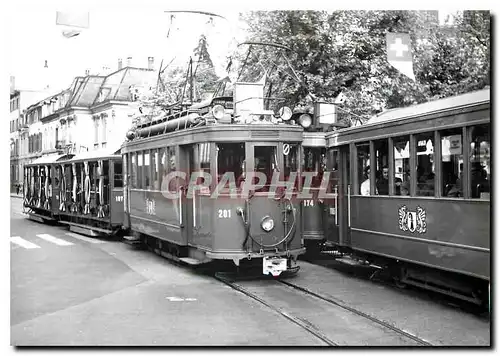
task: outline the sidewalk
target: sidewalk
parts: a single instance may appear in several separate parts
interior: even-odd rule
[[[22,199],[23,197],[23,195],[21,194],[17,195],[14,193],[10,193],[10,197],[13,198],[17,198]]]

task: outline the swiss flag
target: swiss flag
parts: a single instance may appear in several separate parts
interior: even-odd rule
[[[387,59],[390,64],[411,79],[415,81],[415,77],[413,71],[413,67],[411,45],[410,35],[405,33],[386,33],[387,51]]]

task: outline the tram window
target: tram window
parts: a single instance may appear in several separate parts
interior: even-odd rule
[[[167,148],[168,154],[168,173],[170,173],[176,171],[176,152],[175,147],[169,147]]]
[[[143,153],[142,151],[137,153],[137,188],[142,189],[144,189],[143,182]]]
[[[122,162],[120,161],[116,161],[114,164],[114,187],[117,188],[122,188],[123,186],[123,179]]]
[[[153,149],[152,151],[151,149],[151,160],[152,176],[151,178],[153,183],[152,185],[152,189],[155,190],[159,190],[158,173],[158,151],[157,149]]]
[[[370,169],[371,171],[370,162],[370,147],[369,143],[363,143],[357,145],[358,168],[358,181],[360,185],[360,195],[370,195]]]
[[[290,174],[294,172],[298,173],[299,169],[298,162],[298,155],[299,145],[290,143],[286,143],[285,145],[288,145],[289,149],[284,146],[283,157],[284,166],[283,169],[283,176],[285,181],[288,181],[290,178]],[[320,167],[316,170],[320,176],[320,168],[322,167],[321,156],[321,151],[318,158],[319,164]],[[295,189],[297,186],[297,176],[294,183]],[[313,184],[316,184],[317,178],[313,179]]]
[[[434,178],[435,176],[434,142],[434,132],[429,132],[416,135],[417,153],[417,196],[434,196],[435,186]]]
[[[481,199],[490,200],[491,178],[491,128],[489,124],[473,126],[469,129],[471,138],[470,147],[470,164],[469,164],[471,188],[471,198],[476,199]]]
[[[409,136],[405,136],[401,137],[397,137],[393,139],[394,147],[394,170],[395,182],[394,195],[410,195],[410,187],[411,183],[410,176],[410,140]]]
[[[167,155],[168,153],[167,148],[160,148],[158,153],[158,171],[159,179],[158,177],[159,183],[159,190],[162,190],[162,184],[164,178],[165,180],[165,176],[167,173],[166,171],[168,167],[167,159]]]
[[[388,139],[383,139],[374,141],[375,152],[376,162],[376,190],[377,188],[376,194],[383,195],[389,195],[389,187],[388,148]]]
[[[229,183],[231,178],[234,178],[235,183],[240,183],[244,178],[245,145],[242,143],[225,143],[221,144],[217,144],[216,148],[217,154],[217,184],[225,174],[234,174],[234,177],[229,178],[229,176],[225,177],[229,180],[223,189],[225,190],[230,188]],[[241,185],[237,184],[235,185],[238,187]]]
[[[54,184],[55,188],[59,188],[60,176],[60,174],[61,170],[59,166],[56,166],[55,171],[55,177]]]
[[[132,153],[130,154],[131,156],[131,188],[136,188],[138,187],[137,182],[137,172],[136,157],[136,153]]]
[[[200,143],[199,146],[199,154],[200,170],[206,172],[210,173],[210,143],[206,142],[204,143]]]
[[[276,148],[275,146],[256,146],[254,149],[254,171],[259,172],[264,174],[266,178],[266,184],[261,188],[256,190],[256,192],[269,191],[269,187],[272,181],[273,173],[279,170]]]
[[[463,169],[462,128],[458,128],[441,131],[441,150],[442,188],[442,195],[449,197],[463,197]]]
[[[315,172],[316,174],[312,180],[311,185],[312,188],[320,188],[321,182],[325,168],[325,161],[326,157],[323,149],[319,147],[304,147],[303,170],[305,172]]]
[[[151,180],[150,159],[150,155],[149,151],[148,151],[144,153],[144,164],[143,168],[144,172],[143,175],[144,179],[144,183],[143,188],[150,190],[151,188]]]

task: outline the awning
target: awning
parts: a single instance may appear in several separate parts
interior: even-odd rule
[[[25,166],[34,166],[51,164],[63,159],[67,157],[71,157],[71,155],[63,154],[51,154],[53,155],[48,155],[40,157]]]
[[[115,158],[120,157],[121,144],[120,146],[115,146],[103,148],[97,150],[93,150],[79,153],[75,156],[69,160],[70,162],[83,161],[92,161],[109,158]]]

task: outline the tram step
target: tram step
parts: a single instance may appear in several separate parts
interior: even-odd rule
[[[183,258],[179,258],[179,260],[189,264],[192,265],[198,265],[202,263],[202,261],[189,257],[181,257]]]

